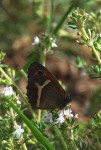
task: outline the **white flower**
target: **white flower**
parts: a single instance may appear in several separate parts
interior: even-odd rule
[[[52,47],[57,47],[57,44],[54,42],[56,42],[55,38],[52,42]]]
[[[19,95],[15,95],[16,101],[18,105],[21,105],[21,101],[19,99]]]
[[[59,116],[55,121],[55,124],[60,123],[58,124],[62,124],[64,122],[66,122],[64,121],[72,118],[78,118],[78,114],[74,115],[72,114],[72,110],[70,108],[66,110],[64,109],[60,111]]]
[[[55,120],[55,124],[60,123],[58,124],[62,124],[65,120],[65,119],[61,113],[60,113],[58,118]]]
[[[64,116],[69,117],[67,118],[72,118],[73,117],[72,110],[70,109],[66,109],[68,110],[64,110]]]
[[[77,113],[74,117],[74,118],[78,118],[78,114]]]
[[[75,41],[78,43],[81,41],[77,40]]]
[[[10,86],[6,86],[5,88],[4,86],[3,94],[7,96],[10,96],[14,94],[13,88]]]
[[[33,41],[32,45],[38,45],[40,42],[40,40],[38,36],[37,36],[35,37],[34,38],[34,43]]]
[[[84,69],[82,71],[81,69],[80,76],[82,77],[86,75],[86,73]]]
[[[88,17],[90,15],[87,13],[85,13],[85,16]]]
[[[15,132],[14,133],[15,137],[18,139],[19,139],[21,135],[24,131],[25,130],[21,128],[21,125],[17,125],[16,128]]]
[[[101,38],[101,34],[99,34],[100,39]]]
[[[47,113],[49,114],[44,114],[44,120],[45,122],[49,122],[49,123],[53,122],[52,115],[52,113]]]
[[[57,40],[51,37],[50,39],[51,43],[52,48],[53,47],[57,47],[56,41]]]
[[[53,40],[52,47],[57,47],[57,45]]]

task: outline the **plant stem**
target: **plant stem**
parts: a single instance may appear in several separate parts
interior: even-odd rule
[[[71,5],[67,10],[58,23],[53,32],[53,33],[55,36],[63,24],[66,18],[72,10],[77,1],[78,0],[73,0],[72,4]]]
[[[10,109],[10,115],[14,126],[18,125],[17,124],[15,119],[14,114],[12,107]]]
[[[15,150],[12,138],[10,138],[9,141],[10,141],[10,145],[12,150]]]
[[[86,37],[86,40],[90,38],[89,37],[86,32],[83,26],[81,29],[82,34]]]
[[[29,128],[38,141],[39,142],[43,145],[46,150],[54,150],[54,146],[46,139],[47,138],[42,135],[42,134],[30,120],[26,117],[14,103],[14,102],[10,100],[7,96],[4,95],[5,100],[12,106],[10,107],[14,107],[13,108],[19,115],[25,123]]]
[[[23,143],[22,148],[23,146],[23,150],[28,150],[25,143]]]
[[[41,110],[39,108],[38,113],[38,122],[42,121],[41,120]]]
[[[13,108],[11,106],[10,110],[10,114],[13,122],[14,127],[18,126],[17,125],[17,124],[14,114]],[[27,150],[26,144],[24,143],[20,143],[21,146],[22,144],[23,150]],[[22,138],[21,136],[19,140],[24,137],[23,136],[22,134]],[[13,141],[12,142],[13,144]]]
[[[78,150],[78,149],[74,140],[73,129],[69,128],[70,135],[70,139],[71,139],[73,144],[74,150]]]
[[[22,68],[20,71],[23,76],[27,79],[27,76],[24,70]]]
[[[0,66],[0,71],[7,80],[14,86],[15,86],[19,94],[19,95],[24,102],[28,107],[29,110],[32,115],[33,115],[33,112],[31,108],[29,102],[28,104],[28,100],[27,100],[22,92],[14,81],[7,75],[1,67]]]
[[[100,65],[101,65],[101,60],[93,44],[91,47],[94,54]],[[86,32],[83,26],[81,29],[82,34],[87,38],[85,39],[89,39],[89,37]]]
[[[53,13],[53,4],[54,0],[50,0],[50,9],[49,16],[47,24],[46,32],[50,32],[51,28],[52,21]]]
[[[93,44],[92,49],[92,50],[94,54],[100,65],[101,65],[101,60]]]
[[[45,47],[42,53],[42,57],[41,62],[44,67],[46,65],[45,61],[46,63],[45,59],[46,60],[47,51]],[[41,120],[41,110],[39,108],[37,112],[38,117],[37,118],[38,122],[42,121]]]
[[[65,140],[62,134],[58,128],[56,127],[58,126],[54,126],[54,130],[58,136],[60,140],[63,147],[63,150],[69,150],[66,142],[65,141]]]
[[[0,71],[6,79],[12,83],[12,81],[10,77],[5,73],[1,67],[0,66]]]

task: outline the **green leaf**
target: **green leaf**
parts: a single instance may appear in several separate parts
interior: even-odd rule
[[[78,27],[74,24],[72,22],[68,22],[67,26],[68,24],[68,28],[69,27],[73,29],[77,29]]]

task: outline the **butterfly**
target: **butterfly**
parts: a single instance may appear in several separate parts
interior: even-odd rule
[[[30,103],[33,109],[52,109],[59,108],[61,109],[65,107],[71,100],[71,96],[66,96],[65,92],[61,85],[59,83],[56,78],[47,68],[36,62],[34,62],[29,66],[28,71],[28,84],[26,88],[27,88],[27,95]]]

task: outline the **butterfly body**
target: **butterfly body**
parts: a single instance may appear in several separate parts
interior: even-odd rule
[[[28,81],[27,90],[27,94],[29,101],[30,102],[33,109],[49,109],[62,108],[66,106],[66,104],[68,104],[70,100],[70,99],[68,96],[66,99],[65,94],[65,93],[63,89],[56,79],[55,76],[50,73],[45,67],[40,64],[36,62],[34,62],[29,66],[28,71]]]

